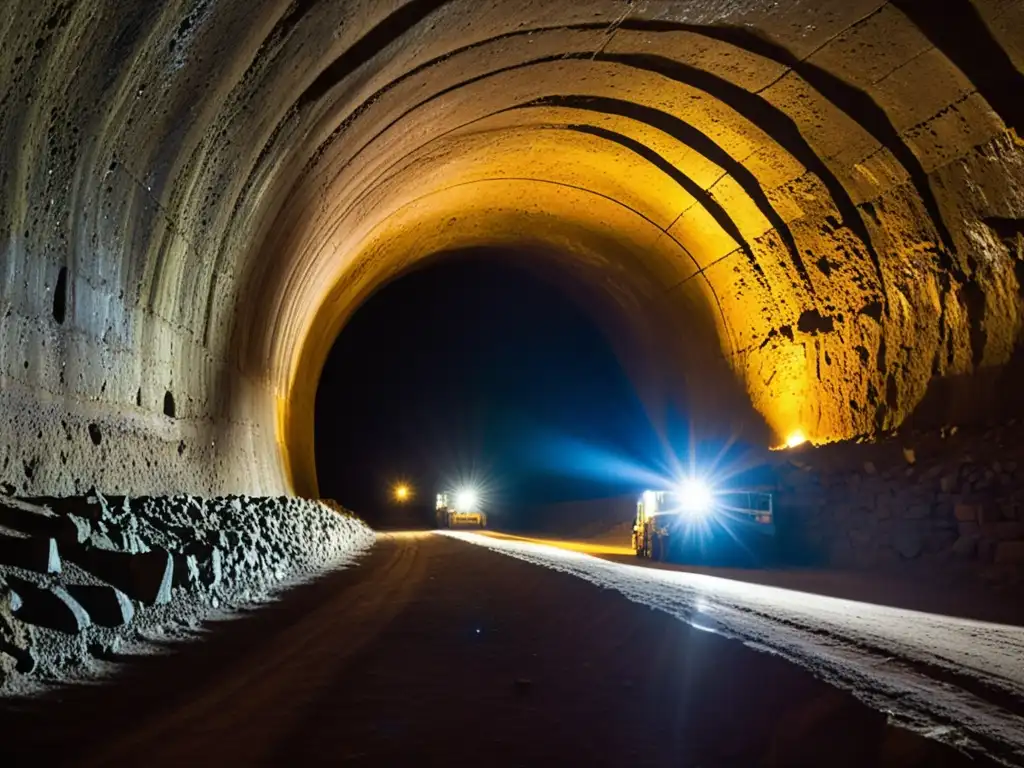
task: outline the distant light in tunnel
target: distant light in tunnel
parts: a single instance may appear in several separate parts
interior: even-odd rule
[[[410,499],[412,494],[411,488],[406,483],[398,483],[393,490],[393,495],[396,501],[400,502],[404,502]]]

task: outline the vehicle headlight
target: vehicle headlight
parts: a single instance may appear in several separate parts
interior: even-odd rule
[[[476,490],[472,488],[465,488],[459,490],[456,495],[455,506],[457,512],[470,512],[476,509],[478,502],[478,494]]]
[[[696,478],[692,478],[683,481],[680,485],[678,491],[678,497],[681,508],[685,511],[696,514],[705,514],[711,510],[713,503],[713,492],[709,484]]]

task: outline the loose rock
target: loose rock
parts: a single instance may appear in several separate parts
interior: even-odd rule
[[[62,587],[55,586],[47,588],[41,588],[30,582],[11,576],[10,581],[24,602],[16,614],[19,619],[28,623],[71,634],[80,632],[91,625],[91,620],[86,610]]]
[[[173,559],[169,552],[157,550],[145,553],[135,554],[88,548],[75,553],[71,557],[76,563],[95,576],[113,585],[125,593],[146,605],[162,604],[170,601],[173,581]]]
[[[111,586],[99,585],[69,585],[67,589],[71,596],[86,609],[92,620],[99,625],[109,627],[119,627],[131,622],[135,612],[133,604],[126,594]]]
[[[6,535],[0,533],[0,564],[8,565],[43,574],[56,573],[61,572],[61,561],[56,540],[50,537],[46,537]]]

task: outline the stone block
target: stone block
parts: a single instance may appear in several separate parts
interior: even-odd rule
[[[43,574],[61,572],[61,561],[56,541],[53,537],[37,536],[16,536],[0,534],[0,563]]]
[[[996,523],[1003,519],[1001,512],[995,505],[991,504],[976,505],[977,513],[977,519],[982,525]]]
[[[131,600],[124,593],[112,586],[100,585],[69,585],[66,591],[86,610],[93,621],[98,625],[115,628],[130,623],[134,616],[134,607]]]
[[[931,509],[930,505],[922,504],[912,504],[904,507],[902,516],[906,519],[924,519],[930,516]]]
[[[88,572],[116,587],[128,595],[146,605],[161,604],[170,601],[173,578],[173,558],[166,550],[155,550],[145,553],[133,554],[85,547],[68,556]]]
[[[963,503],[954,504],[954,515],[957,520],[962,522],[977,521],[979,516],[977,506]]]
[[[943,475],[943,477],[939,480],[940,488],[943,493],[952,493],[956,492],[958,483],[958,476],[954,473]]]
[[[1024,522],[1018,521],[1001,521],[991,525],[994,535],[991,537],[1001,541],[1011,541],[1024,539]]]
[[[994,562],[998,565],[1024,565],[1024,541],[1005,541],[997,543],[994,553]]]
[[[977,554],[978,546],[980,539],[980,535],[969,535],[965,536],[961,535],[954,543],[952,547],[952,551],[954,555],[960,558],[968,559],[972,558]]]
[[[10,582],[22,599],[22,605],[15,615],[24,622],[70,634],[77,634],[91,625],[89,613],[65,589],[58,587],[43,588],[25,580],[11,577]]]
[[[902,530],[894,533],[892,539],[892,545],[902,558],[907,559],[914,559],[920,555],[924,547],[923,537],[919,532],[911,530]]]

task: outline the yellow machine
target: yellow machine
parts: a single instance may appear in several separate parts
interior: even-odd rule
[[[486,528],[486,514],[481,508],[479,495],[474,488],[461,488],[456,491],[437,493],[436,510],[438,527],[446,528],[469,527]]]

